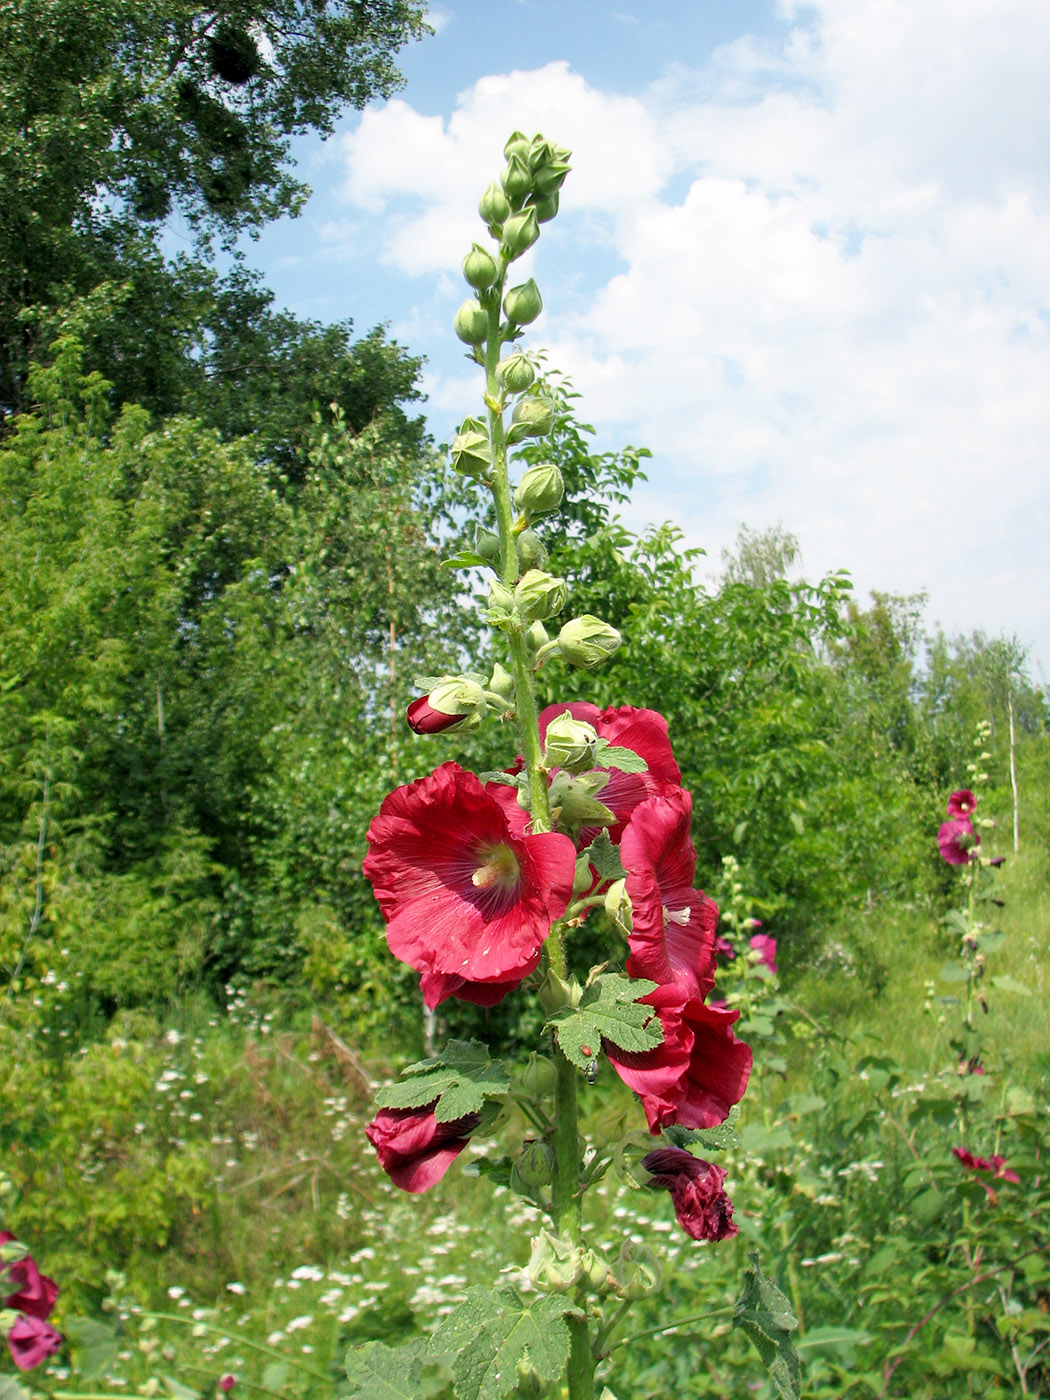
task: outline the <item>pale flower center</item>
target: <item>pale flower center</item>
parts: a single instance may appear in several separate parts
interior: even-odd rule
[[[670,909],[665,906],[663,908],[665,928],[668,923],[672,923],[680,927],[685,927],[689,922],[691,911],[688,907],[676,910]]]
[[[479,889],[487,889],[497,885],[503,889],[513,888],[518,882],[520,868],[514,852],[506,846],[499,845],[494,847],[480,848],[477,854],[481,863],[471,876],[472,884]]]

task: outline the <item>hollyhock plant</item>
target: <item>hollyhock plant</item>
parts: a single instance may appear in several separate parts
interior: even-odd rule
[[[950,796],[947,805],[947,815],[951,818],[967,818],[972,815],[976,807],[976,798],[972,790],[968,789],[954,791]]]
[[[631,954],[626,967],[632,977],[651,979],[660,983],[677,982],[690,996],[704,997],[714,986],[716,905],[701,891],[692,888],[697,857],[689,835],[692,810],[692,797],[680,787],[642,801],[633,813],[621,840],[620,855],[627,872],[625,890],[631,902],[633,927],[628,939]]]
[[[426,1004],[433,1006],[471,984],[490,988],[496,1001],[535,969],[552,921],[566,912],[575,873],[575,851],[569,838],[556,833],[526,834],[527,816],[499,786],[485,787],[476,776],[449,762],[427,776],[392,792],[368,829],[369,853],[362,864],[387,923],[387,937],[391,952],[422,974]]]
[[[732,1201],[723,1189],[726,1173],[724,1169],[677,1148],[665,1148],[652,1151],[642,1159],[642,1167],[651,1173],[650,1186],[664,1188],[670,1192],[677,1219],[686,1233],[696,1240],[721,1240],[731,1238],[739,1232],[732,1220]]]
[[[31,1370],[56,1353],[62,1345],[62,1337],[46,1320],[33,1315],[20,1315],[7,1332],[7,1342],[14,1364],[21,1370]]]
[[[940,854],[947,863],[954,865],[966,865],[971,861],[975,847],[980,844],[980,836],[975,834],[972,822],[967,817],[956,817],[942,824],[938,832],[937,841]]]
[[[471,1114],[447,1123],[438,1123],[431,1104],[423,1108],[381,1109],[366,1130],[367,1137],[375,1148],[381,1165],[398,1187],[411,1194],[419,1194],[429,1189],[444,1176],[451,1164],[468,1143],[470,1135],[480,1121],[479,1114]]]

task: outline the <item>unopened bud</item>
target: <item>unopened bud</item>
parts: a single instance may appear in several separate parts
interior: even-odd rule
[[[446,677],[426,695],[409,704],[407,715],[408,724],[417,734],[432,734],[454,730],[473,729],[478,727],[487,707],[482,688],[465,677]]]
[[[583,721],[576,720],[568,709],[549,723],[546,730],[543,761],[546,768],[560,768],[574,774],[582,773],[594,767],[599,737],[593,726]]]
[[[457,434],[451,445],[451,459],[453,468],[462,474],[481,479],[486,478],[491,470],[492,462],[491,446],[487,433],[471,430]]]
[[[15,1238],[0,1245],[0,1265],[9,1265],[22,1260],[28,1255],[29,1251],[27,1247]]]
[[[557,1081],[557,1072],[554,1063],[547,1057],[532,1052],[522,1072],[520,1081],[523,1092],[535,1097],[542,1097],[554,1092]]]
[[[554,1153],[547,1142],[540,1140],[530,1140],[524,1144],[523,1149],[515,1165],[521,1180],[527,1187],[538,1187],[549,1184],[553,1180],[556,1166]]]
[[[493,580],[490,586],[488,603],[491,610],[509,613],[514,608],[515,602],[514,593],[498,580]]]
[[[465,279],[476,290],[488,289],[498,278],[498,269],[496,261],[486,249],[474,242],[470,251],[463,260],[462,268]]]
[[[517,538],[516,544],[519,566],[525,571],[532,569],[541,569],[545,567],[548,561],[548,552],[536,533],[530,529],[525,529]]]
[[[498,535],[490,531],[479,529],[477,534],[475,548],[476,553],[489,564],[498,564],[501,552],[500,541]]]
[[[520,399],[515,406],[512,416],[511,428],[508,433],[508,440],[518,441],[525,437],[536,437],[548,435],[552,431],[554,424],[554,402],[547,395],[533,394]]]
[[[505,223],[502,231],[501,250],[505,258],[509,261],[516,259],[537,241],[540,232],[538,218],[534,208],[529,207],[519,212],[512,214]]]
[[[501,226],[511,212],[510,204],[499,184],[493,182],[488,185],[479,202],[478,211],[481,217],[488,225]]]
[[[488,317],[476,299],[472,298],[462,303],[453,320],[453,328],[458,338],[466,344],[473,346],[479,345],[485,341],[488,327]]]
[[[531,1253],[527,1273],[534,1286],[545,1292],[567,1292],[574,1288],[583,1275],[582,1251],[565,1236],[554,1236],[543,1228],[531,1242]]]
[[[541,622],[534,622],[528,629],[525,635],[526,645],[531,658],[535,656],[542,648],[549,644],[550,639],[546,629]]]
[[[585,614],[566,623],[559,632],[558,643],[562,654],[570,664],[586,669],[592,669],[604,661],[617,650],[622,640],[621,635],[616,628],[591,615]]]
[[[552,969],[548,968],[543,980],[536,991],[541,1007],[549,1016],[565,1007],[574,1004],[573,986],[555,973]]]
[[[519,130],[515,130],[507,139],[503,149],[504,158],[509,161],[515,155],[524,162],[528,162],[532,144],[532,140]]]
[[[488,687],[491,691],[507,700],[513,700],[515,693],[515,687],[513,678],[510,674],[500,663],[495,662]]]
[[[527,163],[514,153],[509,159],[500,179],[503,190],[511,205],[520,205],[532,188],[532,173]],[[506,223],[503,231],[506,233]]]
[[[554,463],[544,463],[528,467],[514,493],[514,501],[518,510],[534,515],[544,514],[554,510],[560,505],[564,495],[564,481],[560,469]]]
[[[531,568],[522,577],[514,589],[514,600],[523,620],[542,620],[555,615],[565,606],[568,590],[565,580]]]
[[[542,224],[550,221],[557,216],[559,208],[559,196],[557,192],[542,198],[535,199],[533,205],[536,211],[538,223]]]
[[[630,898],[626,892],[625,879],[621,878],[610,885],[606,893],[604,904],[605,911],[616,923],[626,926],[631,924],[633,911]]]
[[[544,1381],[530,1361],[523,1357],[517,1362],[517,1388],[514,1394],[524,1400],[541,1400],[550,1393],[551,1383]]]
[[[594,886],[596,878],[587,853],[577,858],[572,889],[572,894],[574,898],[578,897],[586,893]]]
[[[583,1252],[583,1281],[592,1292],[605,1293],[616,1287],[618,1282],[605,1259],[593,1249],[589,1248]]]
[[[519,351],[499,362],[497,370],[500,380],[506,390],[511,393],[522,393],[532,385],[535,379],[535,371],[525,356]]]
[[[583,826],[602,825],[612,825],[616,819],[611,809],[596,799],[595,790],[599,791],[608,781],[608,773],[587,773],[574,777],[563,771],[557,774],[549,786],[549,798],[552,816],[556,813],[559,830],[577,833]]]
[[[625,1299],[635,1300],[654,1295],[660,1290],[663,1278],[663,1267],[657,1255],[649,1246],[625,1240],[620,1249],[616,1271],[619,1292]]]
[[[543,303],[539,289],[534,279],[530,278],[527,282],[508,290],[504,296],[503,307],[505,315],[510,322],[519,325],[529,324],[537,318],[542,310]]]

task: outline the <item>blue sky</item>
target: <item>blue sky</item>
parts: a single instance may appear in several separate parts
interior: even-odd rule
[[[560,214],[522,264],[542,287],[546,309],[526,340],[572,377],[602,448],[630,442],[653,448],[648,481],[627,512],[631,525],[671,518],[717,568],[741,521],[758,528],[781,523],[799,536],[807,574],[848,567],[862,597],[869,589],[930,594],[927,620],[954,632],[1016,633],[1050,671],[1050,169],[1050,7],[1042,0],[693,0],[653,0],[646,6],[577,0],[446,0],[430,9],[437,34],[401,55],[407,86],[395,99],[346,118],[330,142],[301,141],[296,157],[315,192],[302,218],[272,228],[248,251],[283,305],[322,320],[351,316],[361,332],[379,320],[426,362],[427,422],[439,440],[477,403],[478,378],[450,332],[451,317],[466,293],[458,262],[483,229],[474,211],[478,194],[500,169],[503,138],[517,126],[574,149]]]

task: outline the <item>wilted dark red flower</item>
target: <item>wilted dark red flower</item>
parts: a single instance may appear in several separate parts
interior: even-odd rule
[[[605,1054],[622,1080],[639,1096],[651,1131],[656,1135],[665,1127],[675,1123],[692,1128],[710,1128],[724,1121],[732,1105],[740,1101],[746,1089],[752,1064],[751,1048],[737,1039],[731,1028],[741,1013],[723,1006],[708,1006],[696,998],[687,998],[677,984],[667,984],[640,1000],[655,1007],[665,1036],[662,1044],[647,1052],[629,1053],[605,1042]]]
[[[951,1150],[963,1166],[971,1170],[992,1173],[995,1178],[1005,1180],[1019,1184],[1020,1178],[1017,1173],[1007,1167],[1005,1159],[999,1155],[994,1155],[988,1158],[977,1157],[966,1149],[954,1146]]]
[[[689,996],[703,997],[714,987],[715,929],[718,917],[717,905],[702,892],[693,888],[696,854],[690,838],[692,800],[689,792],[674,787],[662,795],[649,797],[635,809],[621,840],[620,855],[627,873],[626,888],[632,906],[632,931],[627,940],[631,951],[626,965],[629,975],[662,983],[677,982]]]
[[[444,1124],[437,1121],[432,1104],[423,1108],[393,1109],[381,1108],[365,1131],[369,1140],[375,1148],[381,1165],[397,1187],[417,1195],[427,1190],[442,1178],[457,1155],[467,1146],[470,1134],[480,1122],[480,1116],[474,1113]]]
[[[368,830],[369,852],[363,864],[387,924],[387,939],[393,954],[420,972],[426,1005],[434,1006],[450,994],[491,1005],[536,968],[551,923],[564,913],[570,899],[575,868],[575,850],[570,838],[556,833],[526,834],[527,815],[516,803],[514,790],[499,784],[486,785],[451,761],[425,777],[390,793]]]
[[[599,795],[599,800],[613,812],[617,821],[607,829],[614,843],[619,841],[626,823],[637,806],[649,796],[681,783],[680,771],[674,759],[665,718],[656,711],[629,706],[609,707],[603,710],[585,701],[550,705],[539,714],[540,741],[545,742],[547,725],[567,711],[577,720],[590,724],[601,738],[616,746],[630,749],[647,763],[647,772],[632,774],[616,769],[598,767],[595,771],[609,773],[609,780]],[[585,827],[580,836],[581,849],[592,841],[598,829]]]
[[[963,817],[969,817],[976,808],[976,797],[971,790],[965,789],[952,792],[947,804],[947,815],[952,818]]]
[[[7,1341],[14,1364],[21,1370],[29,1370],[40,1364],[58,1351],[62,1343],[62,1337],[51,1325],[40,1317],[20,1315],[7,1333]]]
[[[971,822],[967,817],[952,818],[940,826],[937,839],[939,851],[943,859],[950,864],[961,865],[969,863],[973,849],[980,844],[980,835],[975,833]]]
[[[688,1235],[697,1240],[721,1240],[737,1235],[737,1228],[732,1220],[732,1201],[723,1189],[726,1173],[724,1169],[675,1147],[654,1150],[643,1158],[642,1166],[652,1174],[649,1185],[669,1189],[678,1220]]]

